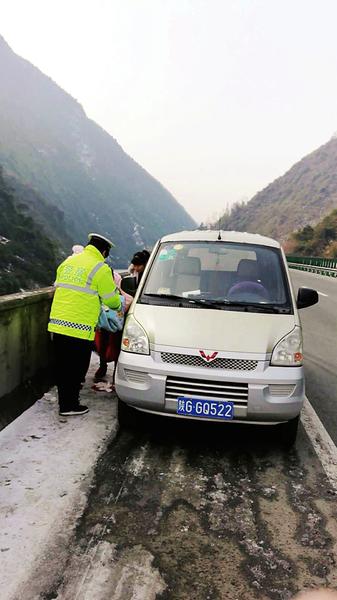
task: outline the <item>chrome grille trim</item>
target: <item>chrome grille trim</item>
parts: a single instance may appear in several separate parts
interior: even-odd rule
[[[216,358],[212,361],[208,362],[204,360],[201,356],[165,352],[161,352],[161,358],[163,363],[177,364],[194,367],[200,367],[230,370],[252,371],[256,369],[259,361],[253,360],[222,358]]]
[[[243,383],[223,382],[218,382],[203,380],[199,380],[176,377],[167,377],[166,384],[166,390],[165,394],[166,400],[177,400],[179,396],[192,397],[208,398],[229,401],[233,401],[236,405],[247,406],[248,402],[248,384]]]
[[[269,392],[271,396],[275,397],[279,396],[280,397],[289,397],[294,391],[296,386],[293,384],[269,384]]]
[[[147,373],[129,369],[124,369],[125,376],[126,376],[128,380],[137,383],[144,383],[146,382],[148,378]]]

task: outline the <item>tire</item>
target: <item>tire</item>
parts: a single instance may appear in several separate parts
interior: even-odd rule
[[[281,444],[284,449],[289,449],[293,447],[296,441],[298,428],[300,418],[300,414],[294,418],[283,424],[279,425],[279,440]]]
[[[118,410],[118,418],[119,424],[121,428],[131,428],[135,427],[137,419],[137,411],[124,402],[118,398],[118,402],[117,406]]]

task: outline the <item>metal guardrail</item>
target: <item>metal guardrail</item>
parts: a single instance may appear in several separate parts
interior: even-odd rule
[[[290,268],[311,272],[320,274],[332,277],[337,277],[337,259],[333,259],[320,257],[309,257],[287,256],[287,261]]]

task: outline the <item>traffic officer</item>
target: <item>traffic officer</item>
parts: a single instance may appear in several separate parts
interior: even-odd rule
[[[70,256],[59,265],[55,285],[56,289],[51,309],[48,327],[48,331],[52,332],[55,352],[56,372],[56,381],[58,389],[59,407],[59,414],[63,416],[80,415],[87,413],[88,408],[79,404],[79,392],[89,366],[93,340],[102,302],[110,308],[119,310],[121,305],[118,290],[113,279],[111,269],[104,261],[107,257],[113,244],[108,238],[96,233],[90,233],[88,237],[89,243],[81,253]]]

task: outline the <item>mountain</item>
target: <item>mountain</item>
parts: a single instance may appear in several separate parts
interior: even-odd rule
[[[29,188],[26,189],[18,183],[16,189],[14,179],[9,185],[0,167],[0,204],[1,224],[0,247],[0,295],[17,292],[23,289],[31,289],[51,285],[55,278],[55,270],[61,256],[60,249],[55,241],[54,242],[44,233],[42,221],[38,216],[40,207],[42,213],[47,209],[44,201]],[[58,219],[63,217],[56,207],[50,211],[50,222],[56,224]]]
[[[254,196],[247,204],[242,203],[235,206],[221,218],[221,229],[233,229],[258,233],[274,237],[282,241],[286,239],[292,231],[302,228],[306,225],[314,225],[333,209],[337,207],[337,139],[333,137],[330,141],[302,159],[287,172]]]
[[[302,229],[293,233],[283,247],[288,254],[307,256],[317,256],[329,258],[337,258],[337,209],[335,209],[314,227],[307,225]]]
[[[75,243],[86,243],[88,231],[98,231],[115,241],[114,263],[116,267],[126,266],[135,249],[146,246],[151,246],[158,237],[173,231],[195,228],[195,223],[183,208],[164,187],[123,151],[118,142],[87,116],[79,103],[30,63],[14,53],[0,35],[0,163],[7,173],[34,190],[53,208],[57,207],[64,214],[64,219],[55,233],[62,245],[68,237]]]

